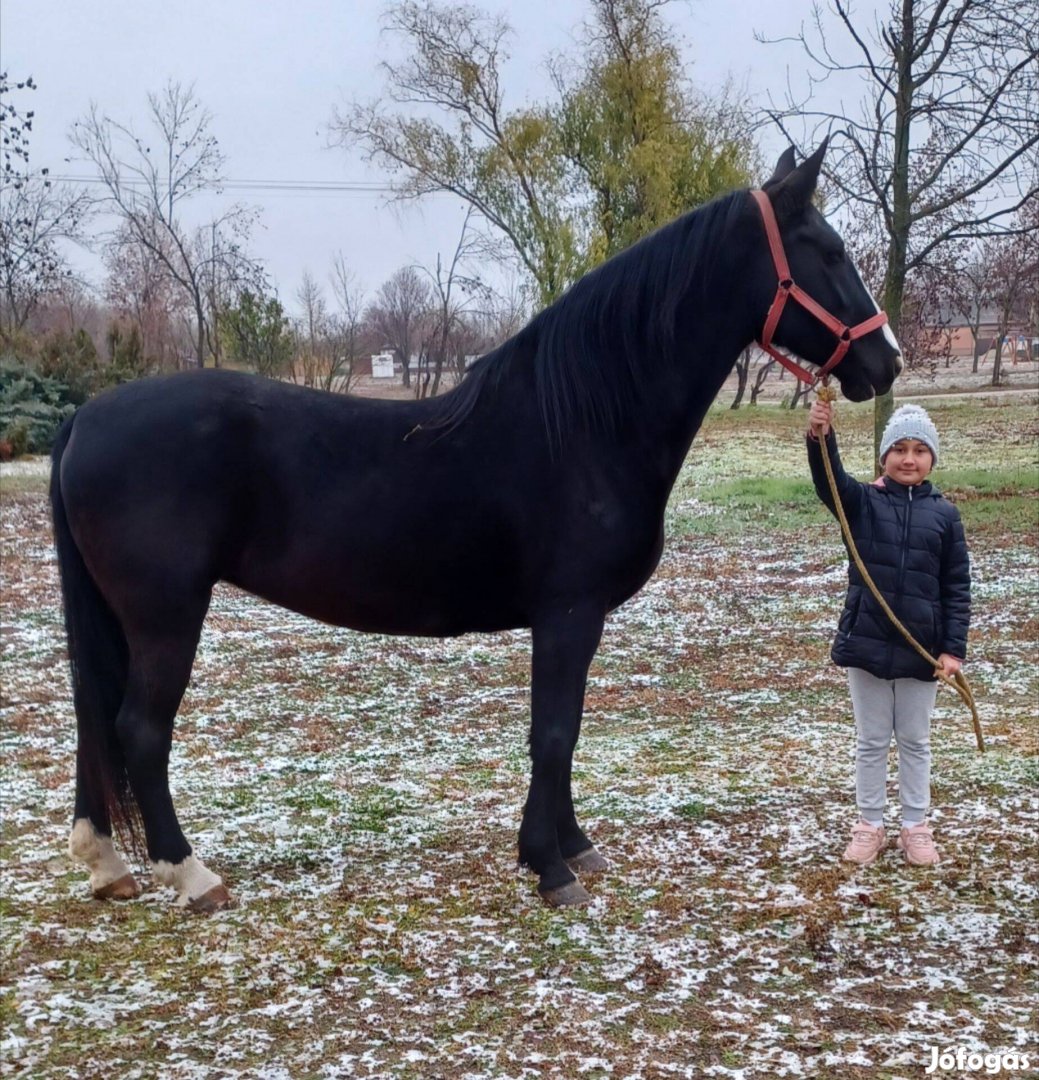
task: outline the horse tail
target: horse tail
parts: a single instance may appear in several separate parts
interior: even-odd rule
[[[77,811],[89,806],[94,824],[102,833],[114,828],[135,853],[141,853],[141,816],[129,785],[124,755],[117,735],[116,721],[125,693],[128,674],[128,646],[123,630],[92,576],[70,530],[61,485],[61,463],[73,431],[74,416],[63,423],[53,447],[49,495],[60,576],[77,730]]]

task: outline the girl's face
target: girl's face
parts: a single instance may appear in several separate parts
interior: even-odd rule
[[[933,466],[933,455],[926,444],[915,439],[907,438],[894,443],[885,456],[883,464],[884,475],[904,485],[915,485],[921,483],[931,471]]]

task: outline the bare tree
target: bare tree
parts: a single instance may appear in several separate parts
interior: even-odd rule
[[[980,243],[972,246],[957,268],[950,303],[951,308],[965,320],[972,339],[972,372],[977,373],[981,356],[985,350],[981,348],[980,329],[985,310],[991,304],[992,267]]]
[[[261,296],[267,292],[266,278],[259,264],[246,254],[244,247],[254,215],[246,212],[222,222],[214,221],[194,232],[193,247],[200,285],[205,301],[205,336],[207,355],[212,357],[215,366],[221,366],[223,335],[219,332],[222,315],[246,289]]]
[[[735,369],[737,376],[737,390],[730,408],[734,410],[739,409],[747,387],[753,349],[748,346],[737,359]]]
[[[90,333],[94,325],[100,326],[105,317],[93,291],[78,276],[70,274],[63,277],[48,299],[61,314],[60,328],[71,335],[77,328],[86,328]]]
[[[133,126],[111,119],[92,104],[86,117],[74,125],[70,138],[97,170],[107,192],[100,205],[120,217],[133,240],[151,254],[183,292],[193,312],[195,362],[202,367],[216,340],[211,303],[214,279],[233,263],[237,275],[246,259],[241,249],[241,239],[247,234],[254,214],[236,205],[204,226],[192,228],[181,219],[187,200],[204,191],[218,191],[224,159],[210,128],[212,117],[195,96],[193,88],[170,81],[161,93],[148,94],[149,120],[156,148],[154,153],[150,139],[137,134]]]
[[[104,260],[107,270],[104,291],[105,298],[117,314],[139,327],[144,352],[162,370],[176,369],[186,342],[180,328],[184,320],[187,297],[170,276],[163,261],[159,260],[151,250],[137,241],[125,221],[104,249]]]
[[[1014,231],[1013,215],[1039,188],[1039,62],[1039,6],[1017,0],[890,0],[886,14],[872,25],[852,11],[848,0],[831,0],[827,8],[814,4],[811,28],[790,39],[805,49],[811,63],[808,97],[772,110],[772,115],[785,129],[796,116],[815,143],[823,131],[831,134],[834,148],[826,171],[848,208],[878,219],[886,239],[882,302],[897,335],[900,329],[908,273],[930,261],[948,242]],[[809,108],[817,86],[850,71],[858,74],[867,88],[857,107],[842,104],[836,111]],[[876,440],[893,406],[891,394],[877,401]]]
[[[484,304],[477,314],[481,325],[486,348],[491,348],[502,343],[516,334],[526,325],[532,314],[528,294],[522,283],[514,276],[506,275],[496,288],[487,288],[483,294]]]
[[[946,313],[942,309],[943,292],[941,274],[918,274],[908,277],[902,303],[903,314],[899,335],[899,343],[907,370],[926,375],[933,380],[937,372],[939,358],[944,349]]]
[[[983,255],[990,267],[990,287],[997,314],[992,385],[997,387],[1001,382],[1004,343],[1012,341],[1013,356],[1016,360],[1018,337],[1024,336],[1039,295],[1039,229],[1024,229],[1015,237],[990,239],[983,244]],[[1019,216],[1023,218],[1034,217],[1039,211],[1039,198]]]
[[[403,368],[403,385],[408,388],[411,384],[410,364],[412,353],[419,341],[421,324],[429,310],[432,298],[429,284],[414,266],[406,266],[398,270],[380,287],[370,313],[373,324],[379,331],[387,345],[400,357]]]
[[[809,408],[811,401],[809,394],[812,388],[810,384],[796,379],[795,382],[789,406],[792,411],[797,408],[799,404],[804,408]]]
[[[323,370],[326,366],[326,334],[328,315],[326,301],[321,286],[306,269],[295,295],[302,315],[295,321],[295,349],[289,372],[293,381],[311,387],[321,385]]]
[[[295,296],[301,315],[293,322],[293,352],[288,368],[289,377],[296,382],[334,392],[348,393],[354,383],[358,372],[357,361],[361,355],[365,334],[364,314],[365,302],[363,291],[341,253],[334,258],[330,280],[335,301],[335,309],[330,309],[323,287],[309,271],[305,271]]]
[[[349,268],[341,251],[334,257],[331,279],[337,309],[328,321],[331,350],[325,388],[346,394],[351,389],[357,374],[357,362],[361,354],[366,299],[363,288],[354,273]]]
[[[756,405],[759,396],[763,388],[769,374],[777,362],[771,357],[763,363],[760,363],[751,390],[751,396],[750,403],[752,406]]]
[[[465,260],[474,254],[476,244],[468,229],[473,212],[470,208],[463,223],[458,243],[450,261],[446,266],[438,252],[435,270],[423,269],[432,286],[433,303],[428,324],[428,334],[422,350],[419,376],[416,380],[415,397],[436,396],[453,346],[458,369],[465,366],[459,351],[466,337],[465,311],[473,296],[482,288],[477,280],[463,276],[462,271]]]
[[[12,99],[12,92],[36,89],[32,78],[12,84],[5,73],[0,73],[0,130],[3,136],[3,162],[0,177],[0,328],[9,333],[23,328],[33,310],[46,294],[57,289],[70,272],[60,246],[62,241],[84,242],[84,227],[89,215],[89,198],[66,184],[57,184],[50,179],[48,168],[33,169],[30,165],[30,139],[34,112],[19,110]]]

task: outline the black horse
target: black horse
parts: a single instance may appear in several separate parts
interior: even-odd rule
[[[608,613],[641,589],[662,556],[664,507],[695,433],[740,352],[761,333],[778,283],[762,213],[745,189],[692,211],[592,271],[509,341],[481,359],[459,386],[439,399],[401,404],[339,396],[227,371],[201,371],[125,384],[86,404],[61,431],[54,451],[51,495],[78,722],[77,779],[71,853],[89,866],[96,897],[136,896],[137,884],[112,845],[113,826],[133,840],[141,824],[157,877],[177,890],[179,903],[208,911],[230,901],[222,881],[194,856],[177,820],[166,779],[174,719],[188,680],[214,583],[220,580],[327,623],[383,634],[444,636],[532,627],[531,783],[519,833],[519,860],[539,875],[539,892],[551,904],[581,903],[589,896],[574,875],[606,865],[575,819],[570,770],[580,727],[586,676]],[[834,231],[812,205],[823,147],[798,167],[789,149],[766,186],[793,277],[820,305],[847,325],[876,317],[877,308]],[[886,329],[855,334],[836,375],[847,398],[860,401],[889,388],[902,364],[893,338]],[[818,368],[833,351],[834,335],[811,311],[789,304],[775,329],[774,341]]]

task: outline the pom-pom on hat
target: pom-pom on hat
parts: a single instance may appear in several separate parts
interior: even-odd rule
[[[895,443],[905,439],[914,439],[926,444],[932,453],[935,466],[939,457],[939,437],[933,421],[921,406],[907,404],[900,407],[893,412],[883,432],[880,447],[880,460],[882,464],[885,456]]]

